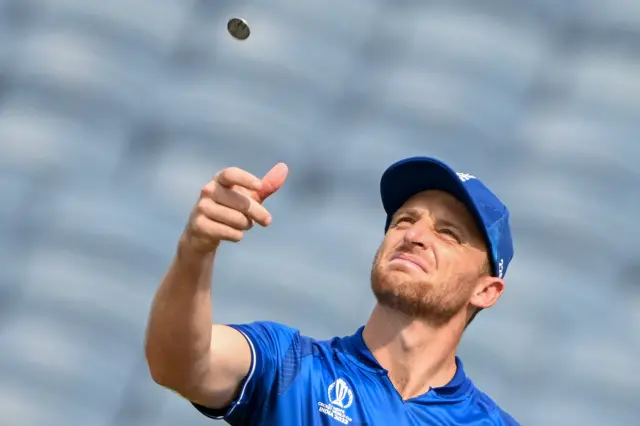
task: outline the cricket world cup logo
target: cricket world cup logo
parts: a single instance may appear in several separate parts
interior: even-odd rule
[[[354,398],[353,392],[343,379],[338,379],[329,385],[327,391],[329,403],[322,402],[318,402],[319,411],[324,414],[345,425],[348,425],[352,420],[352,418],[348,416],[345,410],[353,404]]]
[[[329,401],[334,405],[343,409],[346,409],[352,405],[353,401],[353,394],[352,390],[348,387],[347,383],[343,379],[339,379],[334,382],[328,387],[328,393]]]

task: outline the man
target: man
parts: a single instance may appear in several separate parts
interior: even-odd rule
[[[512,418],[472,384],[455,352],[466,327],[479,310],[492,306],[503,292],[505,272],[513,254],[507,209],[491,191],[472,175],[457,173],[437,159],[415,156],[390,165],[381,178],[382,203],[387,215],[384,239],[376,254],[371,273],[371,287],[378,302],[366,324],[353,335],[322,342],[300,334],[297,329],[266,321],[240,325],[212,325],[210,296],[214,258],[223,241],[239,242],[254,222],[268,227],[272,217],[261,203],[283,185],[289,169],[278,163],[262,180],[238,168],[223,169],[203,190],[179,243],[177,253],[155,297],[148,324],[146,354],[151,374],[156,382],[181,394],[206,416],[235,425],[276,426],[350,425],[386,426],[441,425],[518,425]]]

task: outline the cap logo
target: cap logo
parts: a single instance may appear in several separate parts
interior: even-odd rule
[[[465,182],[472,179],[476,179],[476,177],[470,174],[466,173],[456,173],[462,182]]]
[[[504,259],[500,259],[500,261],[498,267],[499,271],[498,272],[499,278],[503,278],[504,276]]]

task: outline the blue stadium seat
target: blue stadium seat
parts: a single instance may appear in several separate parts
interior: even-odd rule
[[[86,29],[75,29],[69,26],[53,23],[43,24],[29,32],[21,46],[21,53],[11,70],[11,80],[19,87],[35,87],[45,94],[56,96],[61,101],[80,99],[96,108],[112,109],[112,114],[136,114],[140,106],[146,105],[148,94],[153,92],[154,86],[149,87],[157,77],[157,58],[146,55],[139,49],[130,49],[103,37]]]
[[[598,49],[590,48],[580,49],[573,58],[573,65],[565,68],[564,76],[569,84],[571,101],[581,105],[585,109],[602,114],[615,115],[619,119],[625,118],[637,125],[637,112],[640,108],[640,60],[623,52],[617,52],[605,46]]]
[[[12,387],[20,405],[29,405],[34,415],[42,414],[48,417],[47,423],[60,424],[84,417],[103,409],[113,411],[119,402],[119,392],[131,369],[134,356],[127,345],[117,341],[91,327],[90,317],[68,317],[59,313],[65,312],[61,306],[56,307],[57,313],[50,316],[43,312],[43,305],[38,305],[34,299],[14,319],[11,327],[0,335],[0,340],[6,349],[0,365],[0,374],[7,379],[2,381]],[[43,282],[41,287],[51,287],[61,284],[52,280]],[[33,410],[34,399],[39,401],[40,410]],[[32,390],[25,395],[19,391],[26,386]],[[80,294],[75,303],[87,302]],[[81,283],[85,288],[90,289],[90,283]],[[27,413],[25,420],[31,418]],[[92,307],[84,306],[87,311]]]
[[[118,0],[106,2],[90,3],[80,0],[40,0],[45,19],[52,21],[61,21],[70,23],[91,24],[104,24],[113,26],[114,35],[118,34],[123,35],[130,34],[135,37],[144,38],[150,45],[161,51],[166,51],[176,40],[186,23],[190,13],[189,2],[170,0],[159,3],[147,0],[126,1]]]
[[[301,99],[294,99],[290,105],[285,104],[271,105],[269,100],[279,96],[287,100],[288,93],[279,94],[265,83],[248,84],[230,75],[219,74],[207,78],[176,80],[167,83],[158,98],[156,117],[164,123],[173,139],[167,142],[178,151],[182,146],[183,141],[188,145],[201,145],[199,149],[213,158],[225,158],[233,153],[252,153],[251,157],[260,158],[264,155],[287,157],[301,152],[303,145],[300,140],[305,138],[308,131],[304,125],[313,121],[315,111],[311,105],[305,105]]]
[[[0,116],[0,146],[2,153],[0,160],[1,167],[28,173],[49,173],[53,171],[84,179],[90,178],[98,182],[112,174],[121,158],[123,146],[127,136],[126,132],[117,120],[101,119],[96,120],[95,117],[79,117],[54,110],[54,101],[45,97],[22,92],[14,92],[5,97]]]
[[[3,171],[0,171],[0,194],[2,194],[2,203],[0,209],[0,235],[4,234],[4,232],[8,232],[20,219],[23,213],[21,210],[24,206],[28,195],[32,193],[35,185],[29,178],[28,174],[21,171],[8,172],[8,168],[2,167]],[[0,157],[4,157],[5,153],[4,148],[0,152]]]
[[[581,2],[582,10],[580,17],[588,27],[596,29],[607,28],[614,30],[630,32],[640,36],[640,5],[636,2],[632,0],[617,0],[607,3],[607,8],[602,8],[600,2],[593,0],[586,0]]]

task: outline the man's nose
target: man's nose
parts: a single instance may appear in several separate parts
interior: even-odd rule
[[[425,225],[419,221],[410,226],[406,231],[404,235],[404,240],[407,245],[417,246],[423,249],[428,247],[431,242],[432,236]]]

